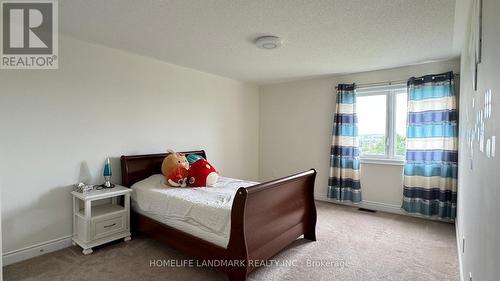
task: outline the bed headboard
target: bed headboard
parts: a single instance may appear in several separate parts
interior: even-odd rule
[[[127,187],[131,187],[135,183],[155,174],[161,174],[161,167],[163,160],[169,153],[163,153],[159,154],[134,155],[126,156],[121,156],[122,184],[123,186]],[[206,155],[204,150],[197,151],[193,151],[181,152],[187,155],[192,154],[196,154],[201,156],[206,159]]]

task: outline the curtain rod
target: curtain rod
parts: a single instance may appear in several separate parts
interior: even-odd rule
[[[399,85],[403,84],[406,85],[408,80],[393,80],[395,81],[376,82],[372,83],[356,84],[356,88],[361,88],[379,86],[383,86],[387,85],[388,86],[395,85]],[[460,75],[460,73],[454,73],[454,77],[459,77]],[[339,87],[335,86],[335,90],[336,89]]]

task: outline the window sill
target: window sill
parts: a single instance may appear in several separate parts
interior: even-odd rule
[[[404,166],[405,161],[403,160],[397,159],[377,158],[360,158],[360,162],[363,164],[370,164],[385,165],[389,165]]]

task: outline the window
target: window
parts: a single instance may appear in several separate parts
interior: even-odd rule
[[[405,155],[406,149],[407,98],[406,85],[392,85],[390,86],[382,86],[361,88],[357,89],[357,111],[358,121],[360,157],[366,159],[378,159],[403,160]]]

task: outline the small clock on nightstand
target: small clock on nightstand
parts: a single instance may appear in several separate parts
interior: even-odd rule
[[[93,247],[119,239],[123,239],[128,242],[131,238],[130,229],[130,195],[131,189],[117,185],[113,188],[97,190],[93,190],[86,193],[82,193],[74,191],[71,193],[73,197],[73,245],[78,245],[83,248],[83,254],[87,255],[92,253]]]

